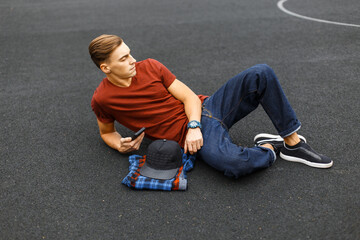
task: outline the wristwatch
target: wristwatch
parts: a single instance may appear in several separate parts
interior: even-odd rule
[[[202,127],[201,123],[199,121],[193,120],[191,121],[187,124],[187,128],[189,129],[190,128],[195,128],[199,127],[201,129]]]

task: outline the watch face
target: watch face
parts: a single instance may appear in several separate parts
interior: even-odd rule
[[[189,128],[195,128],[199,127],[201,130],[201,126],[200,122],[194,121],[190,121],[187,126]]]

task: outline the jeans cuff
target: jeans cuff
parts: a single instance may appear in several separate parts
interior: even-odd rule
[[[272,149],[260,146],[257,147],[264,149],[268,151],[272,151],[271,152],[273,156],[273,161],[270,163],[272,164],[276,161],[277,157],[277,156],[274,150],[272,150]]]
[[[301,127],[301,124],[300,121],[298,126],[294,131],[293,129],[290,133],[282,134],[284,133],[279,133],[279,135],[283,138],[287,137],[291,135],[296,132],[298,132]]]
[[[275,162],[277,157],[276,154],[274,150],[270,149],[270,150],[272,153],[274,158],[273,162]]]

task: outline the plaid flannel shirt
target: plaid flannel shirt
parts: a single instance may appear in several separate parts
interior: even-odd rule
[[[154,179],[140,175],[140,170],[146,160],[146,155],[142,156],[138,155],[131,155],[129,158],[130,165],[129,168],[129,172],[127,176],[123,179],[122,183],[127,186],[134,189],[139,189],[162,190],[166,191],[177,190],[186,190],[187,186],[187,177],[186,173],[192,169],[194,165],[195,159],[195,155],[185,154],[183,152],[182,159],[183,165],[179,169],[175,177],[171,179],[167,180]]]

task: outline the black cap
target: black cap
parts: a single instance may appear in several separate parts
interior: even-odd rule
[[[160,179],[164,180],[174,178],[178,170],[182,164],[182,153],[180,145],[175,141],[163,139],[164,140],[155,140],[148,146],[145,163],[140,170],[140,174],[144,176],[156,179]]]

